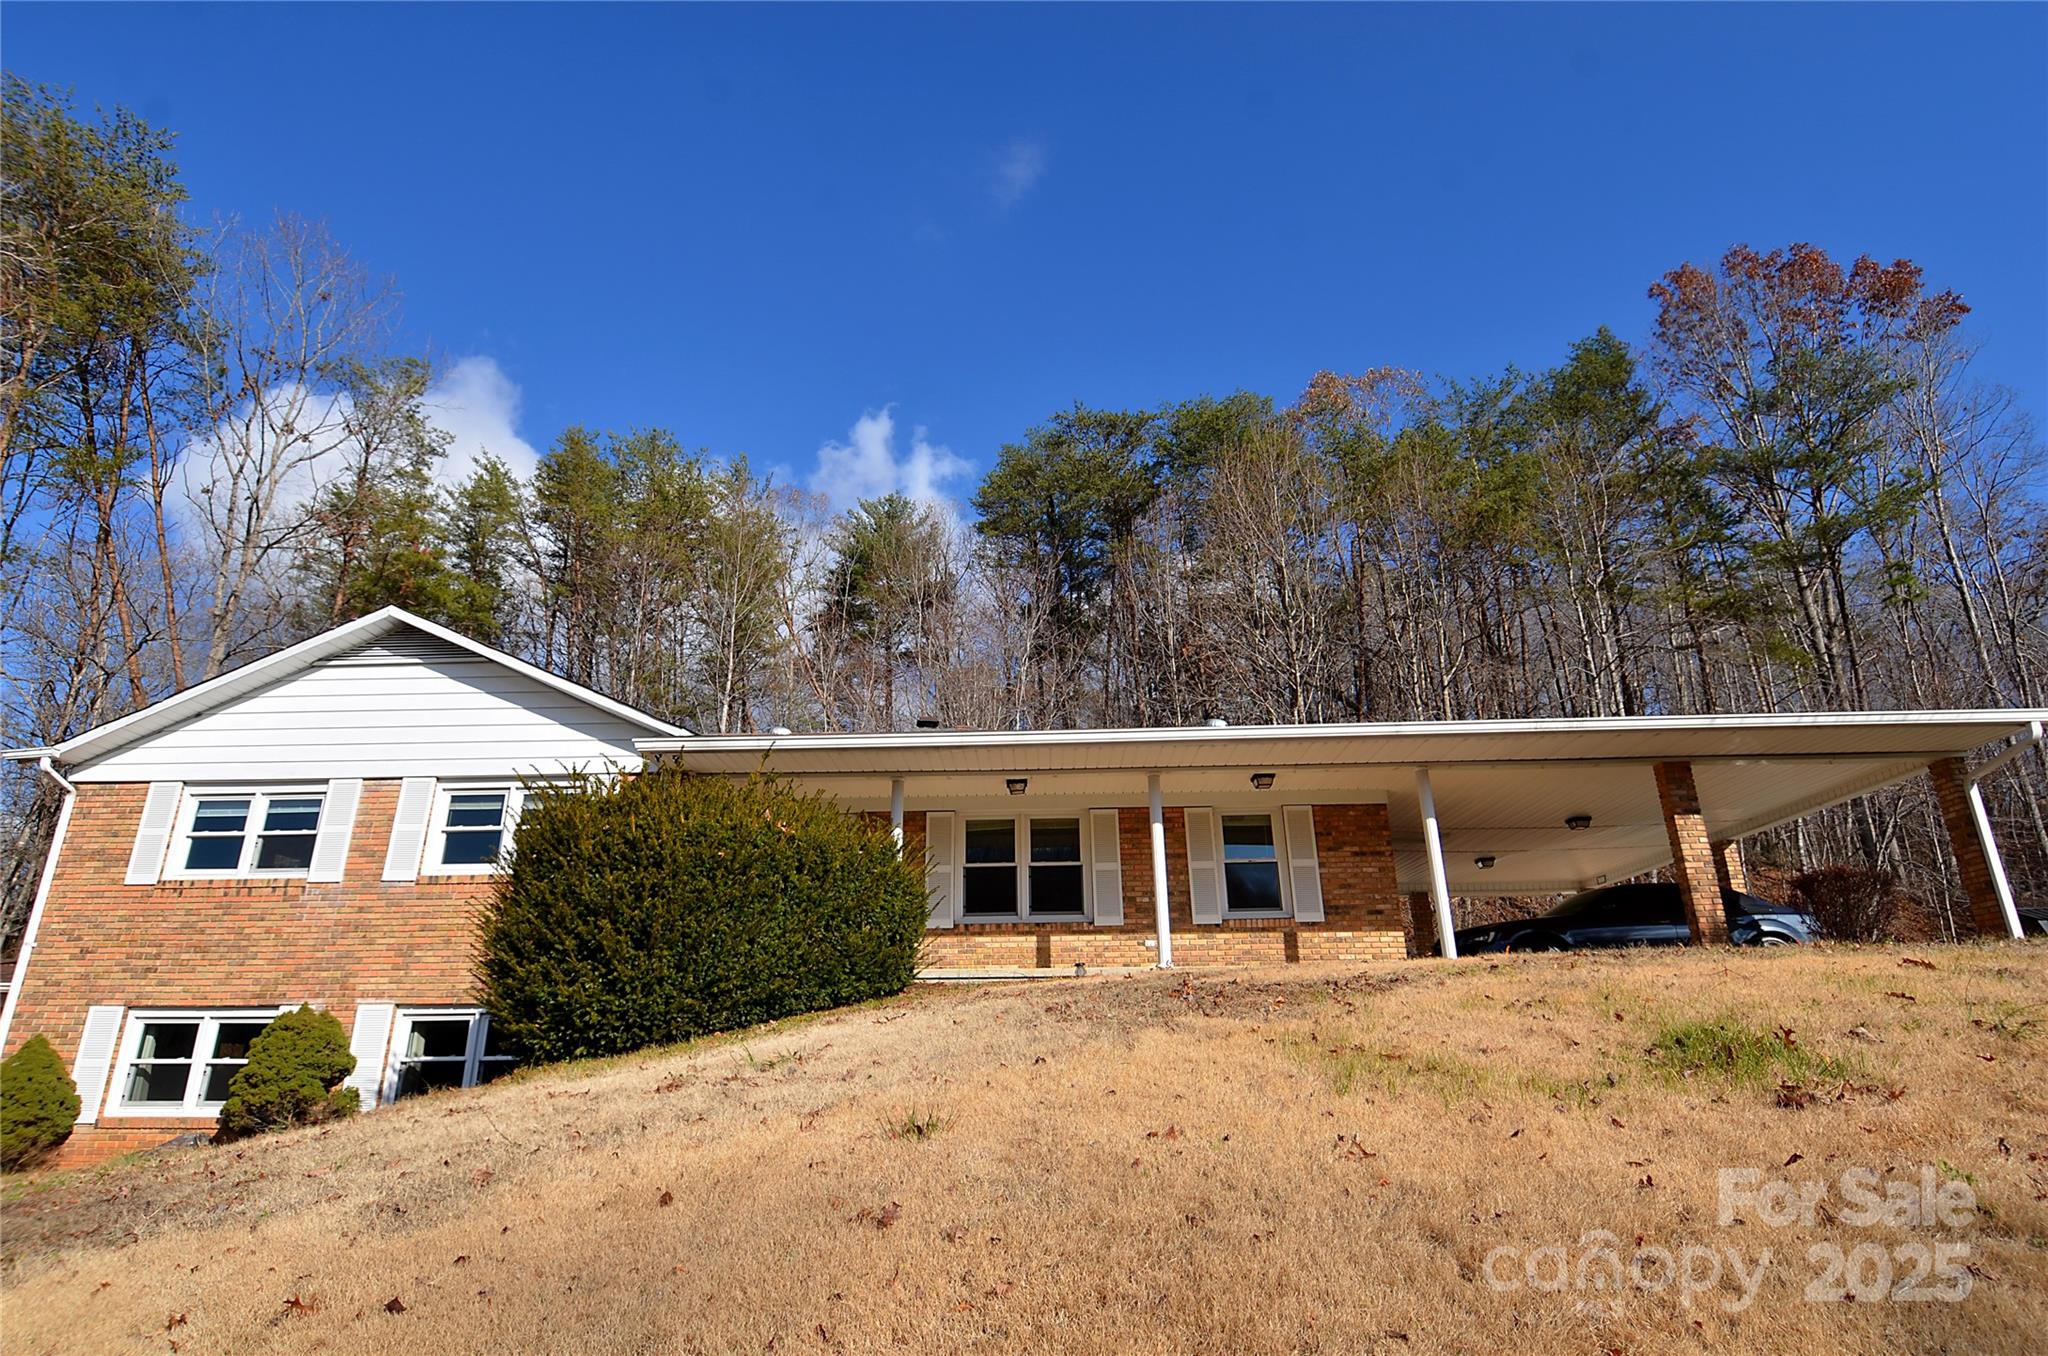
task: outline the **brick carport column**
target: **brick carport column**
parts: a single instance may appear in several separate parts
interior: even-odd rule
[[[1409,893],[1407,897],[1409,921],[1409,957],[1425,957],[1438,954],[1437,922],[1432,896],[1426,891]]]
[[[1717,882],[1723,889],[1746,893],[1749,887],[1739,839],[1712,843],[1712,848]]]
[[[1929,765],[1929,774],[1967,900],[1969,921],[1978,936],[2007,936],[2008,929],[1984,844],[1981,840],[1968,799],[1968,766],[1964,758],[1952,757],[1938,760]]]
[[[1715,858],[1689,762],[1660,762],[1653,768],[1662,811],[1673,854],[1673,870],[1684,903],[1692,940],[1696,943],[1727,943],[1728,931]]]

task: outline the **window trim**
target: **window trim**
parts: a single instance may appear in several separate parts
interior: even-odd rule
[[[969,810],[957,810],[955,856],[960,865],[960,906],[955,925],[1038,923],[1095,923],[1095,891],[1092,849],[1092,817],[1087,808],[1071,810],[1052,808],[1035,813],[975,813]],[[1080,871],[1082,904],[1079,912],[1035,913],[1031,905],[1030,823],[1035,820],[1077,820],[1079,856],[1071,865]],[[1016,873],[1016,910],[1003,913],[969,913],[965,908],[967,872],[976,868],[966,861],[966,836],[969,819],[979,822],[1010,820],[1014,827],[1012,871]]]
[[[516,1068],[523,1061],[513,1056],[484,1056],[491,1014],[481,1006],[451,1006],[399,1006],[394,1015],[385,1068],[380,1086],[379,1105],[392,1105],[401,1100],[397,1092],[402,1068],[408,1061],[403,1053],[416,1021],[469,1019],[470,1028],[463,1059],[463,1075],[459,1087],[467,1089],[479,1086],[477,1075],[486,1059],[507,1063]],[[453,1062],[455,1056],[437,1057],[436,1062]]]
[[[1215,807],[1221,918],[1228,920],[1292,920],[1295,913],[1284,818],[1280,810],[1261,806],[1247,807]],[[1224,819],[1260,816],[1268,821],[1281,904],[1279,910],[1241,909],[1232,905],[1229,894],[1227,845],[1224,839]]]
[[[436,786],[419,877],[484,876],[502,874],[507,855],[512,848],[518,821],[524,807],[524,792],[521,783],[501,781],[470,782],[439,781]],[[448,863],[444,861],[448,828],[447,820],[454,795],[502,791],[507,798],[500,826],[501,840],[499,857],[491,863]]]
[[[212,1056],[218,1042],[218,1028],[225,1023],[261,1021],[266,1024],[293,1009],[288,1005],[213,1009],[195,1008],[129,1009],[102,1109],[106,1116],[145,1118],[149,1117],[185,1119],[217,1116],[223,1103],[200,1100],[206,1080],[200,1075],[206,1065],[217,1062]],[[195,1038],[194,1053],[189,1062],[192,1067],[184,1099],[178,1103],[130,1103],[125,1095],[134,1064],[145,1062],[139,1058],[139,1047],[147,1024],[198,1021],[201,1029]]]
[[[304,880],[311,872],[311,859],[305,868],[261,870],[253,866],[271,800],[316,796],[320,801],[320,811],[311,835],[316,853],[321,834],[328,828],[329,799],[327,782],[264,786],[185,786],[161,879],[169,881],[234,880]],[[189,857],[198,806],[204,800],[247,798],[250,803],[240,858],[234,870],[222,868],[189,869],[183,864]]]

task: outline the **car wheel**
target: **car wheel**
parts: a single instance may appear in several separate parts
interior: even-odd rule
[[[1561,952],[1567,949],[1562,942],[1553,937],[1536,935],[1516,939],[1509,947],[1510,951],[1527,953],[1534,952]]]
[[[1766,932],[1759,935],[1755,944],[1761,946],[1785,946],[1793,944],[1791,939],[1783,936]]]

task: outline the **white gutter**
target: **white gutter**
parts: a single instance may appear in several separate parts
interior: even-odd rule
[[[46,755],[37,759],[38,770],[47,775],[60,787],[63,797],[37,890],[3,1006],[0,1006],[0,1053],[5,1051],[27,971],[52,884],[55,871],[77,794],[77,788],[56,770],[50,757]]]
[[[2037,720],[2031,722],[2027,730],[2006,749],[1966,776],[1966,783],[1972,786],[2022,756],[2025,752],[2039,744],[2043,740],[2044,722]]]

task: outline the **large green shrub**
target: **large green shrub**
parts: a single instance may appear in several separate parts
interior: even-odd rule
[[[223,1141],[353,1114],[360,1108],[357,1090],[338,1086],[354,1069],[356,1062],[341,1024],[332,1014],[304,1006],[275,1018],[251,1041],[246,1064],[230,1080],[216,1138]]]
[[[42,1034],[32,1036],[13,1054],[0,1063],[0,1165],[9,1170],[30,1166],[69,1137],[82,1104],[58,1054]]]
[[[539,1061],[615,1053],[899,992],[913,979],[929,907],[920,869],[900,856],[885,828],[767,778],[738,781],[659,769],[638,776],[531,791],[520,819],[516,854],[480,920],[479,981],[495,1027]]]

